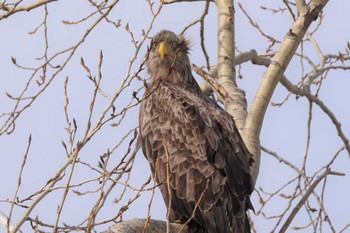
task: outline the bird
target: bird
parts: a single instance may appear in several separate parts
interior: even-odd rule
[[[250,198],[253,188],[253,183],[250,171],[254,159],[246,147],[231,115],[226,112],[214,99],[203,94],[191,71],[191,65],[189,59],[190,41],[186,39],[184,35],[178,35],[168,30],[162,30],[153,37],[146,56],[146,62],[149,78],[139,111],[139,127],[142,150],[150,165],[152,174],[160,189],[167,209],[167,218],[171,222],[186,224],[189,232],[204,233],[243,233],[250,232],[247,210],[253,208]]]

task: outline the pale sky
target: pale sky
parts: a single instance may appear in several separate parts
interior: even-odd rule
[[[36,191],[62,166],[66,159],[62,141],[68,142],[64,110],[64,79],[69,76],[68,88],[70,120],[75,119],[78,125],[76,140],[80,140],[85,131],[93,87],[80,63],[80,57],[96,76],[100,50],[104,55],[102,68],[103,74],[101,89],[111,95],[117,90],[126,74],[128,63],[134,53],[129,33],[124,30],[127,22],[137,41],[142,38],[142,30],[147,28],[151,19],[147,2],[143,0],[119,1],[109,16],[110,20],[116,21],[121,18],[121,25],[118,29],[104,22],[97,26],[77,51],[63,71],[56,77],[48,88],[17,120],[13,134],[0,136],[1,159],[0,170],[0,210],[8,215],[10,205],[2,200],[12,199],[16,189],[19,171],[27,145],[29,135],[32,134],[32,142],[23,174],[19,197],[24,198]],[[19,95],[31,74],[30,70],[20,70],[12,64],[11,57],[16,58],[17,63],[28,68],[42,64],[37,58],[42,57],[45,48],[42,27],[35,36],[29,34],[43,21],[44,9],[40,8],[29,12],[22,12],[0,21],[0,66],[2,73],[0,77],[0,114],[13,108],[14,102],[5,95],[6,91],[15,97]],[[298,166],[302,164],[306,146],[308,103],[306,98],[292,96],[282,107],[269,107],[264,123],[261,136],[261,144]],[[75,44],[97,17],[78,25],[64,25],[61,20],[76,21],[87,16],[93,9],[88,2],[63,0],[50,4],[48,19],[49,56]],[[329,1],[325,9],[322,27],[314,36],[325,54],[343,52],[350,37],[349,0]],[[342,144],[331,121],[318,106],[314,105],[310,148],[307,163],[307,174],[311,175],[321,167],[327,164]],[[331,168],[336,171],[346,173],[345,177],[328,177],[325,198],[325,207],[337,232],[350,222],[350,205],[347,200],[350,195],[349,157],[344,150]],[[324,82],[319,98],[330,108],[341,123],[346,136],[350,137],[350,109],[347,103],[349,98],[350,72],[332,71]],[[120,127],[110,127],[108,123],[80,152],[79,158],[96,166],[101,155],[116,145],[127,132],[138,125],[138,107],[129,110]],[[164,6],[151,31],[150,36],[165,28],[177,32],[201,15],[205,2],[175,4]],[[260,5],[277,8],[282,5],[265,1],[242,1],[244,7],[264,31],[281,41],[291,26],[288,14],[274,14],[261,10]],[[274,192],[285,183],[296,176],[295,172],[263,152],[260,173],[256,188],[262,187],[266,192]],[[241,52],[255,49],[261,55],[268,46],[266,38],[261,37],[257,30],[251,27],[247,19],[236,4],[236,45]],[[60,223],[76,224],[86,217],[97,197],[97,193],[78,197],[70,191],[63,210]],[[247,64],[241,66],[243,78],[238,80],[238,85],[246,91],[248,106],[251,102],[266,68]],[[57,208],[62,198],[62,190],[50,193],[36,206],[30,217],[39,216],[42,221],[54,223]],[[205,21],[205,41],[211,64],[216,64],[216,40],[216,8],[212,3]],[[131,173],[130,184],[138,188],[146,181],[150,174],[148,163],[139,150]],[[123,203],[114,204],[112,200],[120,195],[123,185],[116,185],[97,220],[111,218],[127,200],[136,194],[128,188]],[[123,215],[123,219],[146,218],[151,192],[144,192]],[[200,66],[206,64],[200,48],[198,24],[187,31],[186,36],[192,40],[191,62]],[[134,81],[114,104],[118,112],[130,101],[132,91],[142,86],[142,82]],[[165,219],[165,206],[158,190],[151,208],[152,219]],[[294,85],[301,79],[300,58],[294,58],[285,75]],[[279,215],[289,200],[281,197],[274,197],[265,213],[270,216]],[[78,164],[72,182],[76,183],[96,177],[96,173]],[[268,221],[260,215],[253,217],[255,228],[260,232],[271,230],[275,221]],[[129,139],[111,155],[110,168],[118,162],[127,149]],[[109,102],[99,95],[96,102],[92,122],[96,122],[100,113]],[[280,103],[289,92],[279,84],[271,101]],[[301,210],[291,226],[301,226],[309,222],[309,217]],[[130,73],[136,72],[149,44],[147,39]],[[317,65],[319,59],[310,44],[305,43],[304,50]],[[23,208],[15,207],[12,222],[16,222],[24,212]],[[28,95],[36,93],[40,87],[34,82],[29,88]],[[260,208],[258,197],[255,192],[251,198],[256,210]],[[99,186],[95,184],[89,184],[78,190],[83,192]],[[60,64],[66,56],[53,60],[52,65]],[[32,232],[28,223],[21,228],[24,232]],[[318,209],[315,198],[311,196],[310,205]],[[281,193],[291,195],[293,185]],[[309,73],[310,67],[305,63],[305,71]],[[297,232],[311,232],[310,228]],[[3,116],[0,121],[2,127],[5,121]],[[59,182],[57,186],[65,186],[64,182]],[[146,72],[141,72],[142,78],[146,76]],[[0,232],[6,232],[1,227]],[[321,183],[317,190],[322,188]],[[100,230],[106,229],[105,225]]]

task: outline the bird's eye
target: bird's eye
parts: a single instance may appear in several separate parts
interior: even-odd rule
[[[171,45],[172,48],[176,48],[177,46],[178,45],[174,42],[172,42]]]
[[[157,46],[157,42],[153,42],[153,47],[156,47]]]

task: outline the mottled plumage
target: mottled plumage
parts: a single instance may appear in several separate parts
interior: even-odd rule
[[[204,95],[192,75],[188,54],[188,43],[184,37],[175,35],[172,31],[163,30],[154,37],[148,54],[147,63],[150,80],[145,93],[145,98],[142,102],[139,115],[140,131],[143,152],[150,164],[153,175],[159,184],[166,206],[170,203],[169,216],[171,221],[184,223],[190,219],[188,224],[190,232],[226,233],[241,233],[250,231],[246,215],[246,209],[252,208],[249,197],[253,189],[252,180],[250,175],[251,155],[246,148],[231,116],[212,100]],[[166,184],[170,179],[170,186]]]

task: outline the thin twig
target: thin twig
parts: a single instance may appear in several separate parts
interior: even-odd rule
[[[13,7],[12,8],[7,10],[7,13],[0,15],[0,20],[1,20],[10,16],[18,12],[23,11],[29,11],[41,6],[45,4],[47,4],[51,2],[58,1],[56,0],[37,0],[39,1],[30,4],[21,6],[17,6],[17,4]]]
[[[284,224],[279,232],[279,233],[283,233],[286,232],[286,231],[296,215],[307,200],[310,195],[314,190],[317,187],[318,183],[328,175],[334,175],[341,176],[345,176],[345,174],[343,173],[336,172],[329,170],[327,170],[322,174],[315,180],[307,191],[299,202],[294,208]]]
[[[232,100],[232,99],[228,93],[225,88],[224,88],[212,77],[200,67],[199,67],[194,64],[192,64],[192,67],[195,72],[206,80],[221,96],[226,102],[231,102]]]
[[[14,205],[18,197],[18,193],[21,186],[22,180],[22,176],[23,172],[27,159],[29,153],[30,145],[31,147],[32,137],[30,133],[28,141],[28,145],[25,153],[23,159],[19,174],[16,191],[15,192],[13,200],[11,206],[9,216],[7,220],[7,232],[10,232],[11,220],[12,214],[14,209]]]

